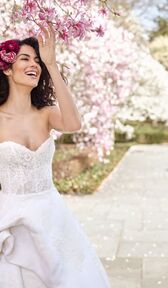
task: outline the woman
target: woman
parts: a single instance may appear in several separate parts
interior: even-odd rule
[[[4,41],[0,46],[0,171],[0,181],[1,185],[0,198],[0,288],[106,288],[110,287],[105,271],[94,250],[91,246],[79,223],[66,206],[61,196],[55,187],[52,178],[52,159],[55,149],[54,139],[51,133],[52,129],[70,133],[79,130],[81,126],[80,117],[73,99],[58,70],[55,57],[55,38],[51,25],[47,25],[49,29],[41,27],[45,36],[38,35],[38,41],[34,38],[27,38],[22,41],[16,40]],[[57,96],[58,106],[54,105],[53,92]]]

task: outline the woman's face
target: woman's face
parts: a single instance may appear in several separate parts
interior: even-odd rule
[[[39,81],[42,69],[39,63],[39,58],[36,53],[34,49],[31,46],[27,45],[22,45],[16,57],[16,61],[15,61],[10,69],[8,76],[9,76],[9,83],[11,81],[17,84],[25,86],[31,87],[32,89],[37,86]]]

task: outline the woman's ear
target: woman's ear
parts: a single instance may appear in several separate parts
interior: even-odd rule
[[[7,68],[9,69],[3,70],[3,72],[6,76],[10,76],[12,71],[11,68]]]

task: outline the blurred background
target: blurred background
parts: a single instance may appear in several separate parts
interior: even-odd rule
[[[107,6],[112,8],[121,16],[111,15],[106,22],[106,34],[98,41],[93,39],[85,43],[74,43],[69,49],[61,52],[60,60],[70,66],[70,72],[66,74],[76,97],[78,106],[82,116],[83,124],[83,131],[74,135],[63,135],[58,140],[58,145],[61,153],[65,158],[60,161],[56,159],[54,167],[56,182],[62,192],[71,193],[93,193],[104,178],[111,172],[130,146],[137,143],[141,144],[168,143],[168,19],[168,0],[131,0],[119,1],[107,1]],[[65,153],[61,152],[63,148]],[[73,148],[75,143],[75,151]],[[65,150],[65,146],[69,148]]]

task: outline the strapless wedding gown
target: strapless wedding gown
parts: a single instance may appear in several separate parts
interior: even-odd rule
[[[54,135],[54,129],[51,129],[49,138],[45,140],[35,152],[22,145],[11,141],[6,141],[0,144],[0,233],[0,288],[109,288],[110,286],[107,275],[94,249],[91,245],[79,222],[67,207],[63,198],[56,189],[52,179],[52,161],[55,150]]]

